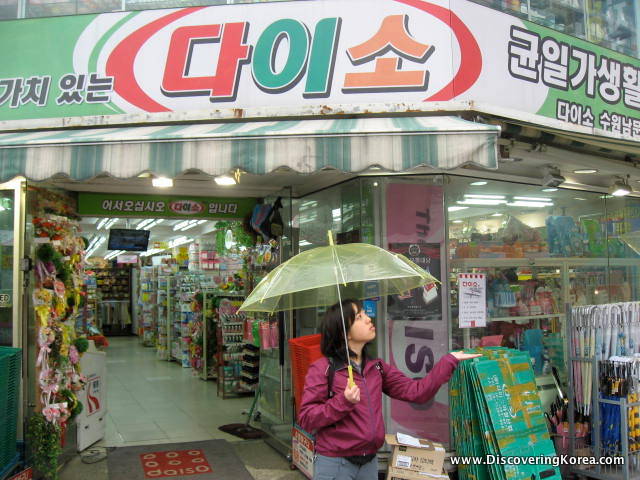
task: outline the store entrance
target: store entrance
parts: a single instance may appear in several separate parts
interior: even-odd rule
[[[247,263],[255,260],[256,247],[240,221],[202,219],[156,218],[81,217],[82,234],[88,241],[85,272],[87,300],[83,319],[85,331],[107,352],[107,425],[105,442],[108,447],[144,443],[172,443],[219,438],[237,442],[239,438],[219,430],[221,425],[247,422],[258,384],[260,349],[253,337],[253,320],[236,313],[253,280]]]

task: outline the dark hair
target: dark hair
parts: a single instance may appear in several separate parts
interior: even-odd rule
[[[337,303],[327,309],[321,327],[321,352],[327,358],[331,357],[340,361],[345,361],[345,341],[342,322],[340,303]],[[341,302],[344,315],[345,325],[347,334],[355,320],[356,314],[362,310],[362,306],[361,302],[351,299],[346,299]],[[355,357],[355,353],[349,349],[349,355]],[[354,312],[354,306],[356,307]]]

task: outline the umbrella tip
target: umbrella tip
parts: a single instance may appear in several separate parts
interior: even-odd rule
[[[332,246],[334,245],[334,242],[332,232],[331,230],[328,230],[327,235],[328,233],[329,245]]]

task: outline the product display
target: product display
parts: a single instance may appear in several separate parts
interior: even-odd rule
[[[528,355],[516,350],[497,347],[490,347],[471,352],[484,354],[480,358],[461,362],[449,383],[453,447],[459,456],[484,458],[488,455],[500,455],[504,457],[552,457],[556,455],[553,443],[548,432],[533,373]],[[510,465],[459,465],[458,475],[461,480],[504,479],[526,479],[561,478],[559,469],[550,465],[532,465],[528,464]]]
[[[571,448],[578,456],[621,457],[623,463],[619,465],[594,467],[594,474],[623,478],[637,478],[640,470],[640,302],[628,302],[576,307],[572,308],[568,319],[570,356],[569,407],[568,422],[557,427],[565,432],[564,436],[571,439],[571,432],[575,432],[575,439]],[[589,471],[581,467],[573,471],[579,474],[585,474]]]

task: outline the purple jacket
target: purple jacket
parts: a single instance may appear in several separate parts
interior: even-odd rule
[[[416,403],[424,403],[433,398],[441,386],[448,381],[459,361],[452,355],[448,354],[438,362],[427,376],[419,380],[410,379],[397,369],[378,359],[365,361],[363,376],[354,371],[354,380],[360,389],[360,402],[354,405],[343,396],[348,376],[346,366],[336,369],[332,389],[335,394],[332,398],[328,399],[328,359],[323,357],[311,365],[307,374],[298,419],[300,426],[308,432],[315,433],[317,453],[328,457],[341,457],[376,453],[384,442],[385,429],[382,413],[382,392],[393,398]],[[376,365],[379,361],[383,369],[382,375]]]

